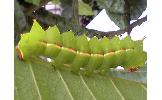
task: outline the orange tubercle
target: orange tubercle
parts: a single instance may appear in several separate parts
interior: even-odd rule
[[[22,60],[24,59],[23,52],[18,48],[20,47],[16,46],[16,52],[19,59]]]

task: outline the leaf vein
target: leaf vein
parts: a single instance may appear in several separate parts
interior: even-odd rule
[[[83,83],[87,89],[94,99],[95,100],[97,100],[93,93],[88,86],[84,80],[81,74],[79,74],[80,77]]]
[[[34,84],[35,82],[36,89],[38,93],[39,97],[40,100],[42,100],[42,99],[38,85],[36,81],[36,80],[32,67],[31,63],[29,63],[29,68],[31,72],[33,78]]]
[[[63,78],[60,72],[59,71],[58,69],[57,72],[63,83],[66,89],[72,100],[74,100],[74,99],[69,89],[67,84]]]
[[[112,84],[117,92],[120,96],[122,100],[126,100],[123,95],[122,95],[120,91],[112,80],[113,79],[109,78]]]

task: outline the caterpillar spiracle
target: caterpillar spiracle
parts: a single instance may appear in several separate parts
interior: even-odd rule
[[[45,32],[42,28],[38,23],[37,23],[35,19],[32,27],[29,33],[23,34],[22,33],[21,38],[17,46],[17,53],[19,57],[20,58],[24,60],[29,60],[33,56],[43,56],[51,58],[57,68],[67,67],[69,69],[74,72],[82,71],[82,70],[86,72],[88,74],[94,73],[96,71],[103,73],[108,72],[109,68],[113,68],[117,66],[122,66],[126,69],[128,69],[132,67],[133,66],[142,66],[145,64],[146,60],[147,53],[143,50],[143,40],[134,41],[129,37],[128,36],[121,40],[116,36],[111,39],[109,39],[105,37],[101,39],[99,39],[96,37],[91,38],[88,42],[86,35],[76,36],[75,37],[73,31],[68,31],[61,34],[57,26],[51,27],[49,27]]]

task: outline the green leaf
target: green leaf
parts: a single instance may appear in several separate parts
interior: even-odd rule
[[[79,15],[93,15],[93,13],[92,9],[89,5],[85,3],[81,0],[79,0]]]
[[[130,23],[131,20],[137,20],[145,10],[147,5],[147,0],[97,0],[102,7],[105,8],[108,15],[113,22],[122,29],[128,27]]]
[[[39,6],[41,0],[25,0],[26,2],[34,4],[34,5]]]
[[[125,71],[121,70],[122,71],[118,70],[118,71],[114,69],[112,69],[110,70],[110,74],[112,77],[116,77],[124,79],[133,81],[142,83],[147,84],[147,71],[146,67],[141,67],[143,68],[138,69],[138,71],[132,72]]]
[[[20,61],[17,57],[16,54],[14,59],[15,63],[15,70],[14,75],[15,73],[14,82],[15,82],[14,87],[14,95],[15,100],[146,100],[147,96],[146,86],[143,84],[118,78],[114,78],[109,76],[93,75],[91,77],[87,77],[80,74],[78,75],[74,74],[69,71],[63,70],[56,70],[51,64],[36,58],[34,58],[29,62]]]

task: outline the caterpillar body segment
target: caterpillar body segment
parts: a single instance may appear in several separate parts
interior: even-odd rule
[[[85,67],[88,63],[91,56],[90,50],[89,43],[86,36],[84,35],[80,36],[75,37],[77,38],[76,47],[77,51],[77,55],[76,55],[74,60],[73,61],[71,65],[71,69],[73,72],[77,72],[81,69],[79,68]]]
[[[48,44],[44,43],[46,44],[46,48],[44,52],[44,56],[51,58],[55,58],[57,55],[58,57],[58,55],[60,52],[62,48],[61,46],[54,44]]]
[[[59,29],[58,30],[57,26],[53,26],[55,27],[50,27],[46,30],[46,34],[45,41],[48,43],[55,44],[62,45],[61,36]]]
[[[21,36],[21,40],[23,40],[19,42],[17,48],[18,46],[18,48],[21,53],[22,55],[23,53],[23,59],[29,59],[31,55],[38,55],[43,54],[46,48],[46,44],[43,43],[38,41],[39,40],[34,39],[36,40],[29,38],[31,37],[30,33],[25,33],[27,34],[22,34]]]
[[[81,68],[88,76],[96,70],[102,73],[108,72],[109,68],[113,68],[117,66],[122,66],[127,69],[131,68],[133,66],[142,66],[145,64],[146,58],[146,53],[143,49],[143,44],[142,40],[136,41],[134,41],[129,37],[128,36],[121,40],[116,36],[113,38],[111,40],[105,37],[101,39],[99,39],[96,37],[91,38],[88,42],[86,35],[76,36],[73,35],[75,34],[71,31],[65,32],[61,34],[60,35],[59,29],[56,27],[58,26],[50,27],[45,31],[43,30],[39,24],[35,21],[30,32],[25,34],[21,35],[21,40],[19,41],[17,49],[19,57],[20,57],[25,60],[30,60],[28,59],[32,56],[38,56],[42,55],[50,58],[54,60],[55,64],[58,68],[62,67],[66,67],[72,71],[75,72],[81,71]]]
[[[63,64],[71,64],[73,61],[77,53],[76,54],[76,50],[75,52],[74,50],[62,47],[60,52],[59,52],[58,56],[54,58],[55,61]]]

